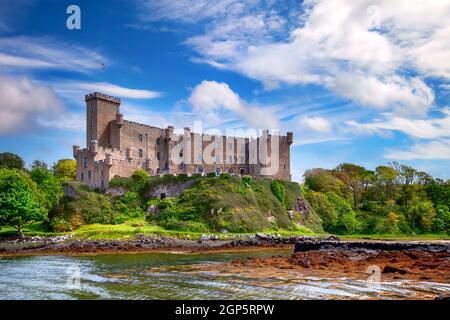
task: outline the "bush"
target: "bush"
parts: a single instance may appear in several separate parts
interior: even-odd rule
[[[245,187],[250,188],[251,183],[252,181],[252,177],[248,175],[246,175],[242,177],[242,181]]]
[[[286,190],[285,186],[283,182],[279,180],[273,180],[270,185],[271,189],[272,192],[281,203],[284,208],[288,207],[287,206],[287,203]]]
[[[198,222],[194,221],[180,221],[172,219],[169,220],[164,222],[161,225],[165,228],[169,230],[172,230],[188,232],[197,232],[199,233],[204,232],[208,232],[209,230],[208,226],[203,223]]]
[[[58,217],[53,219],[50,222],[50,227],[53,232],[68,232],[72,231],[72,227],[70,223],[66,220],[63,218]]]

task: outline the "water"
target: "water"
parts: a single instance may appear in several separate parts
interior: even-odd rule
[[[39,256],[0,258],[0,299],[356,299],[379,298],[398,299],[416,297],[431,298],[438,294],[450,294],[450,284],[404,281],[374,284],[370,285],[366,282],[346,279],[303,278],[296,276],[289,278],[279,278],[276,274],[269,278],[260,279],[242,276],[238,274],[227,275],[216,272],[198,270],[198,265],[211,264],[252,256],[262,257],[284,254],[289,254],[292,250],[264,250],[266,251],[191,254],[181,253],[109,254],[90,256]],[[190,272],[192,266],[197,266],[196,272]],[[78,285],[77,278],[78,274],[80,280]]]

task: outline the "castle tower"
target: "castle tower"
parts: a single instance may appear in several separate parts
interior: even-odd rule
[[[86,146],[90,146],[92,141],[97,141],[98,146],[111,148],[110,129],[110,122],[118,120],[118,113],[120,116],[120,99],[96,92],[85,96],[86,106]]]

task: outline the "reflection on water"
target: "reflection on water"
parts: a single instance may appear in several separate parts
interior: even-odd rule
[[[229,253],[177,254],[159,253],[137,254],[123,254],[88,256],[43,256],[0,258],[0,299],[335,299],[386,298],[390,299],[420,297],[431,298],[438,294],[450,293],[450,284],[402,281],[368,285],[365,281],[345,279],[326,279],[293,277],[289,279],[274,276],[270,278],[260,279],[235,275],[227,275],[208,272],[190,272],[189,266],[195,264],[214,263],[252,256],[270,256],[290,253],[289,250]],[[67,282],[75,266],[79,270],[80,286],[67,286]]]

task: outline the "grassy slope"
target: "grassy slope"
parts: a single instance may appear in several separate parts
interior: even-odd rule
[[[110,224],[106,222],[109,216],[116,217],[117,200],[88,190],[79,186],[74,186],[80,198],[68,202],[65,212],[69,211],[67,219],[88,221],[93,220],[90,224],[84,224],[71,232],[75,237],[96,239],[107,238],[128,238],[141,233],[147,235],[160,235],[198,238],[203,233],[214,233],[223,238],[234,237],[233,233],[250,234],[257,232],[272,233],[284,235],[310,235],[323,233],[318,216],[313,212],[308,215],[295,212],[294,219],[290,219],[287,214],[287,210],[295,209],[297,200],[300,196],[299,184],[283,182],[285,199],[279,200],[273,193],[271,189],[271,180],[261,179],[253,180],[248,189],[240,177],[211,177],[196,180],[194,184],[183,192],[179,197],[165,200],[175,204],[175,227],[168,226],[155,219],[146,222],[143,217],[129,217],[122,223]],[[29,224],[25,229],[25,234],[29,236],[50,236],[64,233],[58,233],[46,232],[39,223]],[[206,230],[197,230],[186,228],[177,228],[176,223],[185,223],[185,220],[205,226]],[[0,231],[0,237],[11,236],[15,234],[15,229],[4,226]],[[159,183],[177,183],[172,177],[169,182],[164,176],[160,181],[152,179],[152,188]],[[226,234],[220,233],[221,229],[226,229],[230,232]],[[102,223],[92,223],[99,219]]]
[[[200,179],[187,189],[178,198],[165,200],[158,205],[163,209],[161,215],[155,217],[154,221],[166,226],[171,226],[175,229],[184,230],[183,224],[192,223],[201,224],[209,231],[219,231],[224,229],[228,231],[241,233],[266,231],[296,231],[305,233],[308,229],[319,233],[323,232],[320,219],[314,212],[302,214],[297,212],[298,206],[297,199],[301,198],[300,189],[298,183],[280,182],[283,191],[279,199],[273,192],[271,188],[272,181],[267,179],[258,179],[251,181],[249,188],[245,185],[240,177],[226,176]],[[294,218],[290,220],[287,210],[294,210]]]

